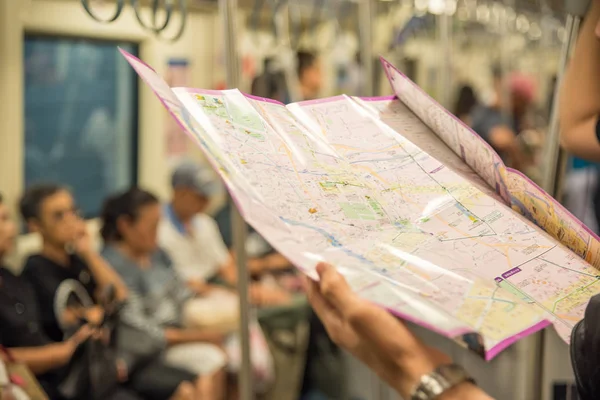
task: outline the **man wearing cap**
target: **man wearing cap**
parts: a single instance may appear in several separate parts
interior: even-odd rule
[[[233,258],[224,243],[217,225],[213,218],[204,213],[212,198],[222,192],[222,185],[210,168],[187,161],[177,166],[172,175],[171,181],[173,189],[173,195],[170,204],[166,205],[159,231],[159,240],[161,245],[167,252],[173,261],[177,273],[199,294],[205,294],[216,287],[211,284],[219,280],[233,286],[237,280],[235,264]],[[287,302],[288,296],[285,292],[270,288],[269,289],[254,284],[249,290],[253,302],[260,304],[279,304]],[[250,260],[249,267],[251,273],[256,274],[270,268],[270,265],[258,260]]]
[[[533,83],[528,77],[518,74],[511,75],[508,80],[511,110],[511,116],[503,115],[502,109],[504,97],[502,87],[503,81],[497,70],[494,74],[495,97],[491,105],[477,107],[472,114],[472,128],[498,152],[500,156],[514,168],[519,169],[526,167],[527,161],[517,138],[518,134],[524,129],[524,120],[527,112],[534,99],[535,87]]]

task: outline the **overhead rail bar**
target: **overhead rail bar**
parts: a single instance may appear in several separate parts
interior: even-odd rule
[[[130,0],[130,5],[134,10],[136,18],[143,29],[151,32],[160,38],[174,42],[181,38],[185,30],[186,26],[188,10],[186,0],[151,0],[150,8],[151,14],[151,22],[147,23],[142,17],[142,7],[139,0]],[[111,16],[104,18],[98,16],[97,12],[93,11],[91,4],[92,0],[80,0],[81,4],[88,15],[97,22],[107,24],[112,23],[119,19],[127,3],[127,0],[116,0],[115,11]],[[165,31],[171,24],[175,10],[178,10],[181,17],[181,21],[174,35],[170,37],[165,37]],[[160,13],[164,11],[164,16],[159,18]]]

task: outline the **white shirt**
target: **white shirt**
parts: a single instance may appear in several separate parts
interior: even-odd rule
[[[205,214],[198,214],[192,221],[192,235],[185,233],[181,224],[169,206],[166,206],[159,228],[159,244],[167,253],[171,259],[175,270],[181,279],[185,280],[198,279],[207,280],[215,276],[228,261],[230,255],[223,241],[216,222],[213,218]]]

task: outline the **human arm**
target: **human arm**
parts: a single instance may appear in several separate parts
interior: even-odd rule
[[[198,342],[213,343],[211,344],[222,345],[224,340],[223,333],[215,330],[191,328],[182,329],[176,328],[165,328],[164,335],[166,341],[169,345],[173,345],[185,343]]]
[[[561,133],[561,143],[565,150],[580,158],[596,161],[600,161],[600,143],[596,135],[596,125],[600,111],[600,41],[597,36],[598,32],[597,25],[600,19],[600,1],[594,0],[584,20],[572,57],[563,77],[559,99],[559,113]]]
[[[252,258],[248,260],[248,269],[252,275],[259,275],[265,272],[280,271],[289,269],[291,265],[287,259],[278,253],[274,253],[258,258]]]
[[[307,285],[309,301],[333,340],[340,346],[346,349],[368,366],[400,394],[402,398],[408,399],[422,376],[432,372],[438,367],[450,363],[449,357],[435,349],[425,345],[407,329],[404,324],[382,309],[373,305],[354,294],[344,279],[332,266],[321,264],[317,268],[320,278],[319,282],[309,281]],[[440,396],[439,400],[490,400],[491,398],[473,384],[463,383],[453,388]]]
[[[208,294],[211,290],[215,289],[215,286],[207,283],[201,279],[191,279],[186,282],[187,288],[192,291],[195,295],[202,296]]]
[[[11,355],[17,362],[25,364],[34,374],[39,375],[68,364],[76,348],[84,341],[92,335],[93,329],[87,325],[81,328],[70,338],[64,342],[54,343],[42,346],[30,347],[18,347],[9,349]]]
[[[249,273],[254,276],[258,276],[264,273],[269,272],[285,270],[290,268],[290,263],[282,256],[278,254],[274,254],[259,258],[251,258],[246,263]],[[221,266],[220,271],[221,277],[229,283],[233,285],[237,282],[237,269],[235,256],[232,253]]]
[[[85,262],[98,286],[95,296],[98,299],[107,287],[112,285],[115,290],[115,300],[122,301],[126,299],[128,295],[127,287],[116,271],[108,264],[104,258],[93,249],[91,239],[83,221],[81,220],[77,237],[73,243],[75,251],[80,258]]]
[[[104,318],[105,312],[101,306],[95,305],[90,307],[70,307],[66,309],[60,317],[63,325],[66,326],[74,326],[79,325],[81,321],[86,321],[86,322],[97,326],[101,324]]]

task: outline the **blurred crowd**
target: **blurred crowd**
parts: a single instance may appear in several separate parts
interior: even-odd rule
[[[547,121],[552,110],[553,95],[549,98],[546,105],[547,110],[541,112],[546,118],[538,118],[540,111],[535,102],[537,88],[532,78],[519,73],[503,75],[500,68],[495,67],[492,71],[494,89],[492,97],[486,101],[481,100],[483,96],[479,95],[473,87],[467,84],[460,86],[452,112],[485,140],[500,154],[506,165],[522,172],[539,185],[542,183],[543,155],[547,123],[539,123],[539,119]],[[566,208],[595,232],[599,233],[598,211],[600,207],[600,187],[598,183],[598,164],[575,157],[569,157],[565,169],[564,185],[562,187],[561,199]],[[556,79],[555,77],[550,91],[554,93]]]
[[[20,199],[19,210],[28,231],[39,235],[42,240],[41,250],[27,258],[19,276],[6,268],[0,269],[0,341],[4,351],[4,361],[16,360],[28,366],[50,399],[215,399],[236,398],[235,376],[239,369],[238,301],[235,289],[237,274],[233,255],[224,243],[218,224],[205,211],[211,199],[222,189],[212,170],[184,160],[173,172],[171,181],[173,190],[171,200],[163,205],[153,193],[135,187],[105,199],[100,218],[100,233],[90,232],[69,189],[57,184],[42,184],[29,187]],[[302,296],[300,282],[290,264],[276,252],[268,249],[247,262],[252,278],[250,296],[253,306],[270,309],[291,306],[295,296]],[[253,338],[253,372],[256,390],[264,390],[273,380],[273,359],[258,320],[250,327]],[[0,261],[13,249],[18,231],[6,204],[0,203]]]

